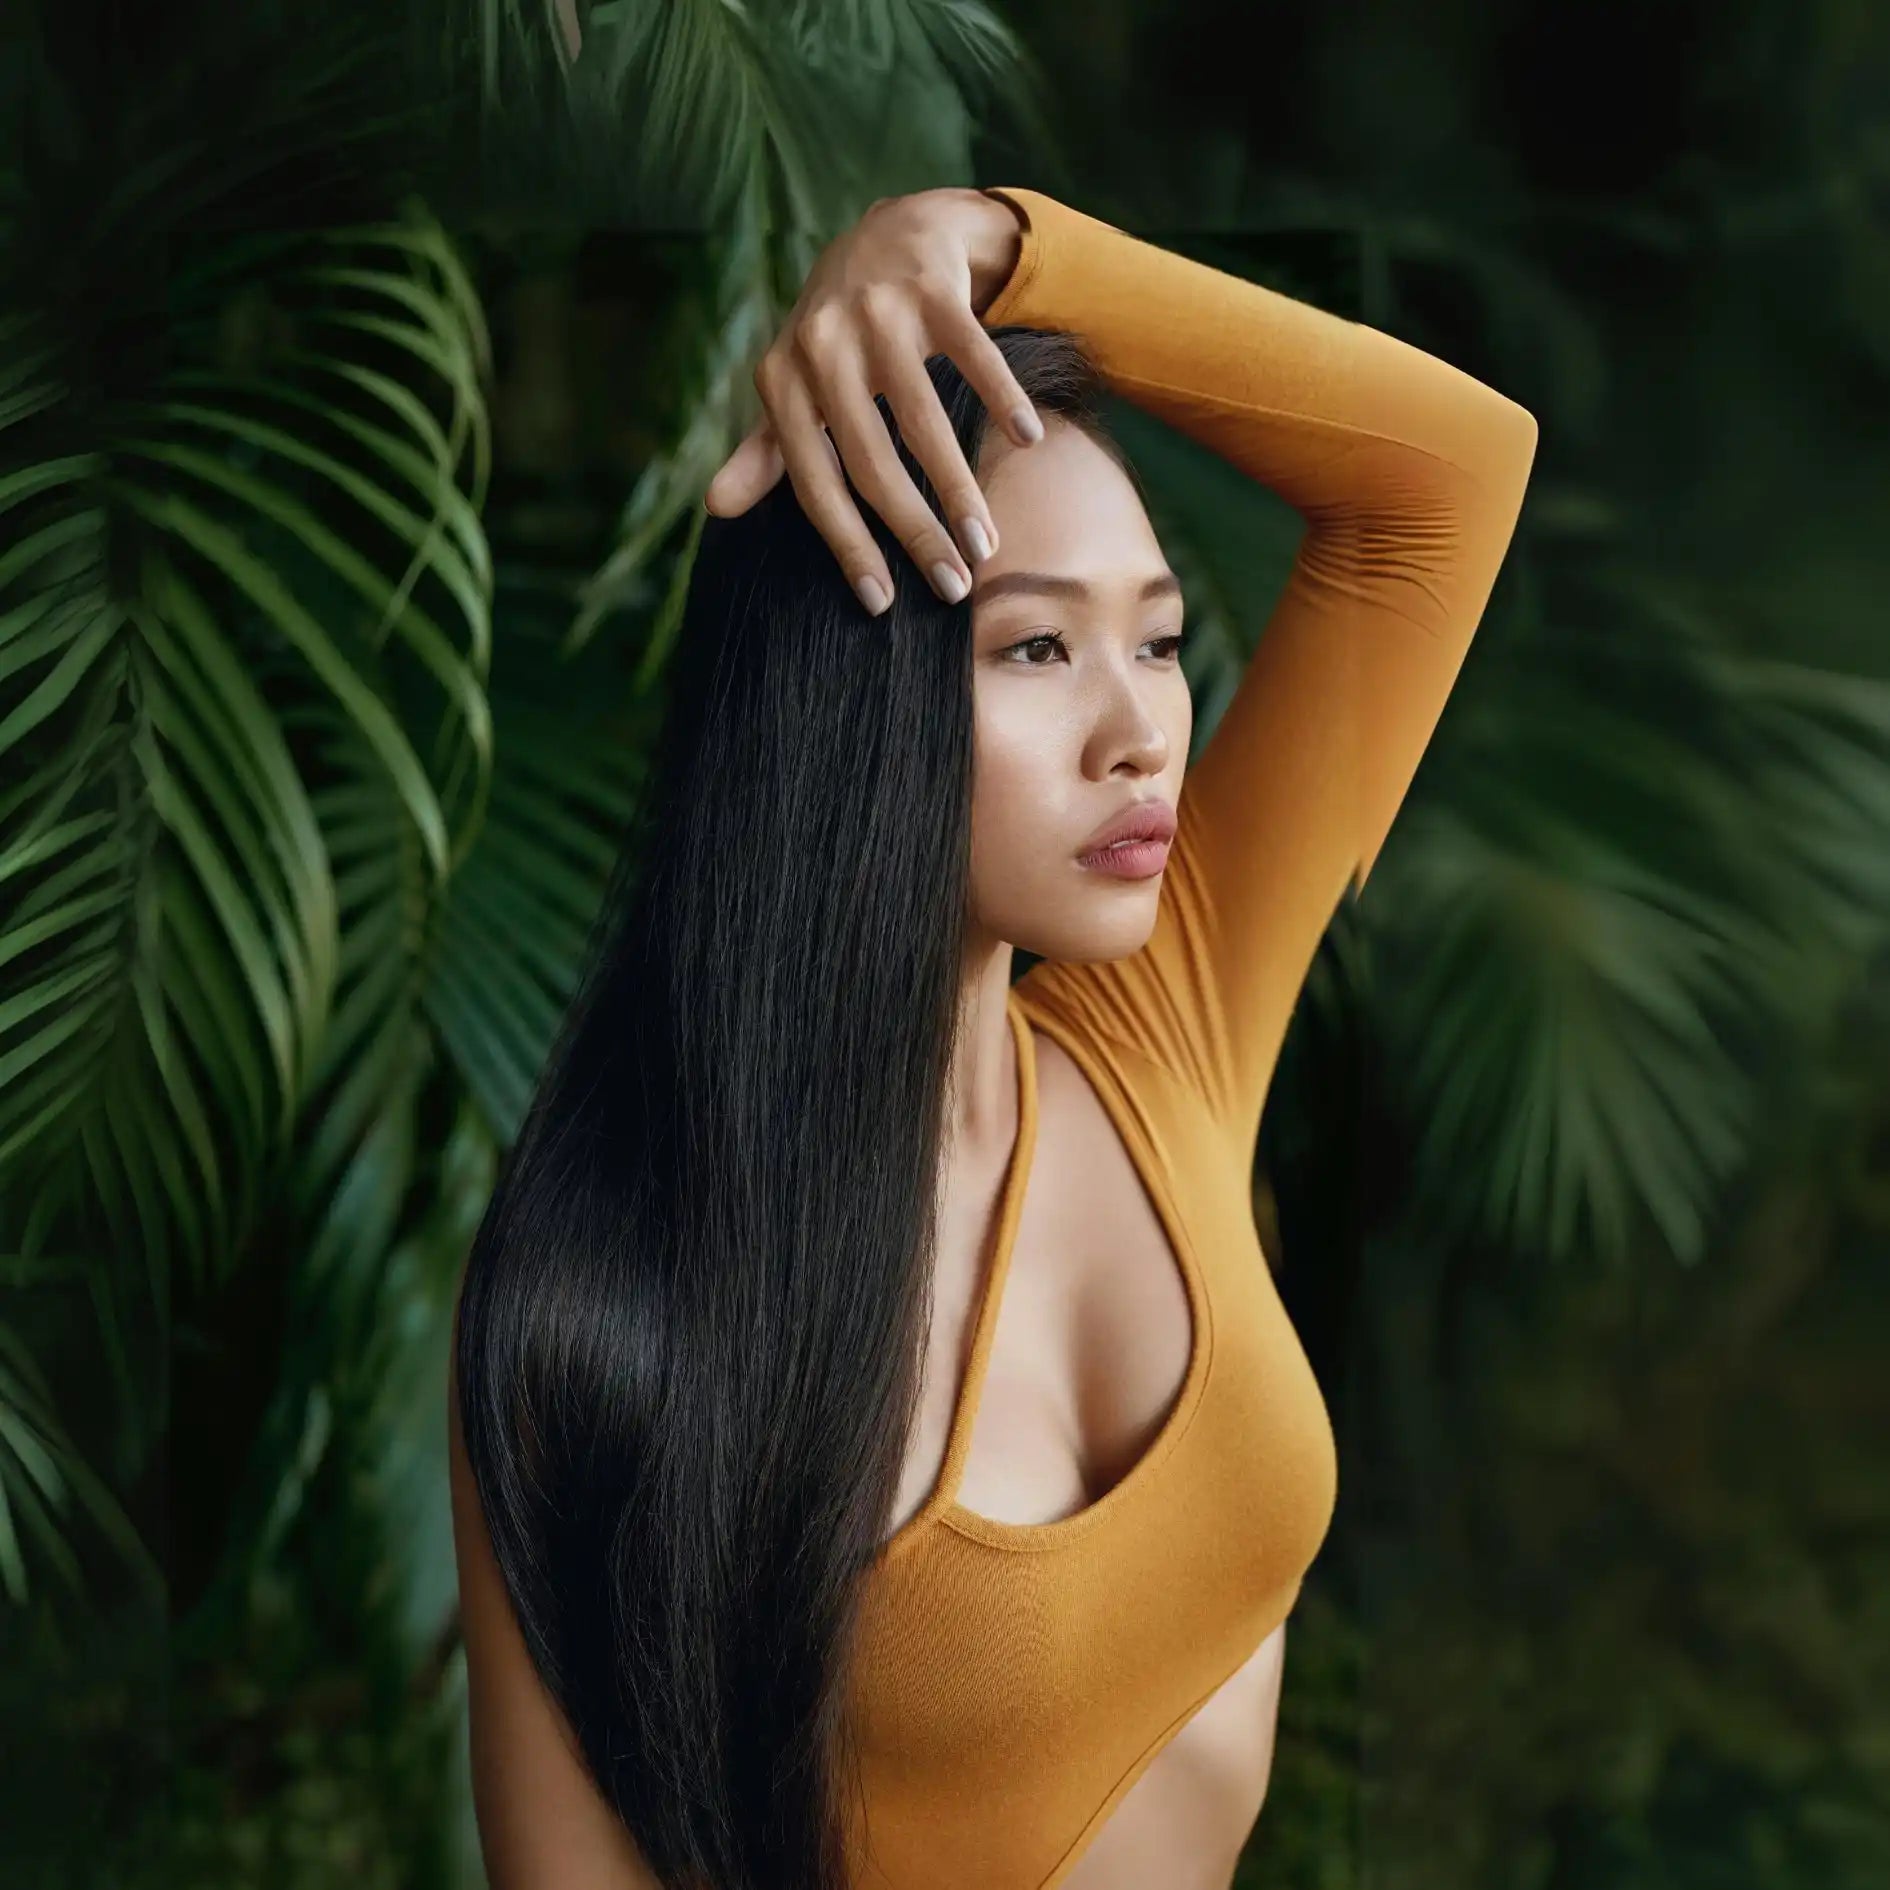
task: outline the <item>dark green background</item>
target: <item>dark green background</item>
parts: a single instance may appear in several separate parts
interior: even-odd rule
[[[1439,352],[1531,408],[1542,437],[1522,524],[1457,691],[1364,901],[1339,913],[1296,1018],[1261,1135],[1255,1211],[1341,1434],[1339,1512],[1290,1625],[1277,1762],[1240,1881],[1287,1890],[1861,1890],[1890,1880],[1890,1439],[1885,1264],[1890,1221],[1890,17],[1864,0],[1627,6],[871,5],[592,7],[568,74],[535,4],[130,9],[45,0],[16,10],[5,43],[0,463],[0,1879],[9,1885],[475,1886],[444,1467],[443,1341],[458,1263],[569,986],[654,725],[700,489],[753,416],[749,371],[822,243],[876,197],[942,183],[1019,183]],[[1209,735],[1290,561],[1299,521],[1205,453],[1116,407],[1189,601],[1199,735]]]

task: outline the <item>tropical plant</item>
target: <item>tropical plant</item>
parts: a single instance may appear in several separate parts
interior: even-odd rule
[[[1344,22],[1307,17],[1340,104],[1347,72],[1384,107],[1385,171],[1325,158],[1256,178],[1251,134],[1212,97],[1181,111],[1159,91],[1168,45],[1142,8],[987,7],[956,0],[822,0],[785,9],[486,0],[480,9],[201,9],[160,25],[72,0],[39,8],[4,82],[13,143],[0,162],[0,1670],[91,1676],[73,1695],[137,1722],[103,1665],[140,1624],[203,1683],[178,1712],[211,1745],[339,1659],[375,1751],[423,1758],[355,1768],[390,1856],[433,1814],[459,1711],[442,1419],[446,1312],[465,1244],[570,988],[655,721],[696,537],[695,494],[754,413],[748,374],[821,242],[874,197],[982,173],[1032,176],[1096,212],[1432,347],[1511,390],[1542,416],[1543,453],[1516,545],[1439,738],[1366,897],[1336,921],[1282,1063],[1261,1144],[1289,1295],[1332,1379],[1359,1269],[1304,1260],[1358,1250],[1358,1150],[1384,1150],[1371,1213],[1420,1227],[1381,1302],[1441,1331],[1469,1253],[1633,1267],[1717,1252],[1787,1068],[1828,1036],[1890,911],[1890,708],[1872,564],[1844,585],[1813,519],[1769,569],[1726,531],[1732,373],[1778,374],[1751,336],[1734,366],[1676,326],[1649,338],[1556,265],[1556,243],[1578,235],[1701,305],[1735,307],[1778,272],[1819,286],[1818,359],[1881,365],[1881,99],[1849,74],[1883,69],[1872,28],[1838,0],[1808,10],[1795,87],[1775,85],[1766,35],[1728,36],[1715,83],[1766,106],[1758,183],[1730,141],[1554,210],[1545,235],[1500,185],[1408,176],[1424,65],[1386,101]],[[522,274],[566,295],[589,242],[619,229],[714,231],[713,242],[636,241],[637,342],[605,365],[633,381],[634,445],[533,486],[491,419],[530,395],[486,335]],[[1190,601],[1198,736],[1209,737],[1296,544],[1299,522],[1205,453],[1113,404]],[[1687,494],[1641,473],[1697,415],[1726,430]],[[1873,448],[1836,423],[1803,450],[1869,489]],[[1412,1444],[1456,1437],[1425,1383],[1400,1381]],[[1498,74],[1502,8],[1450,51],[1458,73]],[[1324,1671],[1354,1673],[1356,1626],[1313,1610]],[[206,1881],[226,1864],[220,1802],[197,1822]],[[457,1835],[428,1866],[442,1879],[471,1870],[463,1789]],[[995,170],[973,143],[993,114],[1021,138]],[[1372,1115],[1356,1114],[1359,1048],[1373,1056]],[[1553,170],[1516,127],[1510,163]]]

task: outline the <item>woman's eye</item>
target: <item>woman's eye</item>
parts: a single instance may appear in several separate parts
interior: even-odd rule
[[[1017,659],[1019,666],[1032,667],[1048,666],[1049,652],[1067,649],[1064,638],[1057,632],[1042,632],[1008,646],[1004,655]],[[1147,641],[1166,660],[1178,659],[1181,647],[1186,639],[1186,632],[1161,635]],[[1045,661],[1039,662],[1022,653],[1041,648],[1045,653]]]
[[[1033,662],[1018,654],[1038,647],[1063,648],[1063,639],[1058,633],[1048,632],[1034,635],[1008,647],[1006,655],[1018,658],[1020,666],[1033,667],[1047,666],[1047,662]]]

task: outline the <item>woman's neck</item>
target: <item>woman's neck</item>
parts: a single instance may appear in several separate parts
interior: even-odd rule
[[[1016,1129],[1016,1051],[1008,1019],[1008,1002],[1014,951],[1008,942],[992,942],[967,953],[965,974],[961,982],[954,1067],[948,1082],[944,1121],[948,1155],[972,1157],[1009,1148]]]

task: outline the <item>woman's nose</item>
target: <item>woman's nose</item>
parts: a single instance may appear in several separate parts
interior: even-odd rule
[[[1159,773],[1167,764],[1170,746],[1166,730],[1132,686],[1117,687],[1109,704],[1099,717],[1096,742],[1110,768],[1128,760],[1144,773]]]

